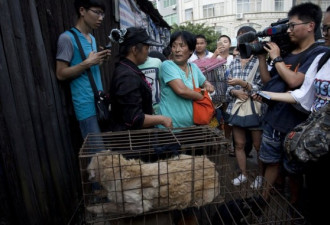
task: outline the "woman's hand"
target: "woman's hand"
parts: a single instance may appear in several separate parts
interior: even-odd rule
[[[244,92],[241,88],[240,90],[233,90],[231,91],[233,95],[234,95],[239,99],[243,101],[247,100],[249,97],[248,93]]]
[[[246,85],[246,81],[243,80],[238,78],[234,78],[228,77],[228,85],[234,86],[236,85],[240,85],[241,87],[245,87]]]
[[[204,88],[207,92],[211,93],[214,92],[215,88],[214,90],[214,86],[208,81],[205,81],[204,84]]]
[[[163,117],[162,120],[162,125],[165,127],[172,129],[173,127],[172,119],[170,117],[162,116]]]

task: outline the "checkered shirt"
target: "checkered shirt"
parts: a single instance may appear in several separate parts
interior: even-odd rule
[[[228,76],[233,78],[237,78],[241,79],[245,81],[247,78],[255,63],[257,62],[258,58],[255,56],[249,60],[246,64],[244,68],[242,68],[239,55],[238,57],[237,55],[231,63],[229,67],[229,74]],[[236,89],[236,90],[243,89],[240,85],[237,85],[233,86],[228,86],[227,89],[226,94],[226,98],[228,102],[228,106],[226,111],[229,115],[231,111],[234,103],[236,101],[236,97],[231,95],[230,92],[231,90]],[[262,85],[259,68],[258,67],[256,74],[252,83],[252,90],[255,91],[261,90],[262,86]]]

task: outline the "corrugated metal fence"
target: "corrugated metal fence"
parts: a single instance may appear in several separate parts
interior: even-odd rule
[[[59,34],[74,25],[76,15],[73,6],[73,0],[0,0],[0,135],[0,224],[67,224],[79,203],[81,195],[78,160],[78,151],[82,142],[79,129],[73,113],[71,101],[68,95],[68,84],[58,82],[55,75],[55,66],[56,44]],[[111,28],[118,26],[113,17],[113,1],[109,0],[106,4],[107,8],[105,20],[101,28],[94,34],[99,44],[104,45]],[[114,56],[112,61],[102,67],[102,78],[106,88],[108,88],[114,61]],[[112,50],[115,56],[116,49]]]

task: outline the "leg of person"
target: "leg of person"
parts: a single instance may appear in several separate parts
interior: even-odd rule
[[[93,116],[79,121],[80,128],[83,139],[85,140],[88,134],[95,133],[97,134],[102,132],[101,131],[96,116]],[[89,140],[92,141],[95,145],[95,149],[93,146],[93,152],[88,152],[91,153],[95,153],[106,149],[103,143],[102,137],[100,136],[95,136],[93,140]],[[93,200],[94,202],[99,203],[100,199],[98,196],[98,191],[102,189],[101,188],[100,184],[97,182],[93,182],[92,185],[92,191],[96,193],[96,195]],[[91,159],[92,158],[87,159],[90,161]]]
[[[97,116],[95,115],[79,121],[80,128],[83,139],[85,139],[89,133],[101,133],[101,131],[97,120]]]
[[[245,129],[240,127],[234,126],[233,127],[233,134],[235,142],[235,152],[239,168],[241,170],[241,174],[236,178],[232,180],[232,184],[236,186],[238,186],[242,183],[246,182],[247,180],[246,161],[246,157],[244,149],[245,144],[246,140],[245,137],[246,137],[245,133]]]
[[[254,189],[258,189],[262,186],[263,180],[263,168],[262,163],[259,158],[259,153],[261,142],[262,130],[251,130],[251,134],[253,142],[253,145],[257,153],[258,170],[258,174],[255,179],[253,183],[249,186]]]
[[[225,138],[231,141],[231,143],[228,150],[230,156],[235,157],[235,152],[232,146],[232,142],[234,145],[234,138],[232,134],[232,125],[231,127],[228,123],[228,120],[230,115],[227,113],[226,112],[227,107],[227,103],[223,103],[222,108],[221,106],[222,112],[222,114],[224,122],[223,126],[224,128],[224,132]]]
[[[252,135],[250,130],[246,130],[246,143],[244,147],[244,150],[247,157],[251,158],[253,156],[251,155],[250,154],[251,150],[252,152],[253,146],[253,140]]]
[[[266,186],[263,192],[263,196],[268,201],[271,188],[279,175],[280,167],[281,163],[283,159],[283,142],[285,137],[284,133],[279,132],[272,128],[272,126],[265,122],[263,129],[262,139],[259,154],[259,158],[265,167],[265,172],[264,177],[266,181]]]

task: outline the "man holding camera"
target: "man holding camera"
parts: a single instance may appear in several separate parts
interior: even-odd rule
[[[94,98],[94,94],[86,71],[90,69],[97,88],[97,90],[103,90],[99,66],[110,54],[110,50],[97,51],[97,47],[95,39],[91,34],[92,30],[98,28],[101,24],[104,18],[105,6],[103,0],[75,0],[74,4],[78,17],[77,24],[70,30],[76,33],[78,37],[85,55],[86,55],[86,59],[82,61],[80,51],[73,35],[70,31],[66,31],[59,36],[56,60],[56,75],[59,80],[70,80],[70,86],[73,104],[76,117],[79,122],[82,137],[85,138],[88,133],[101,133],[97,119]]]
[[[298,88],[304,81],[305,74],[315,57],[319,54],[326,51],[324,47],[316,45],[314,35],[321,22],[322,14],[320,7],[312,3],[304,3],[299,5],[292,7],[288,14],[289,19],[287,32],[294,47],[292,51],[282,58],[280,54],[280,49],[276,43],[272,42],[267,43],[264,48],[269,55],[271,62],[272,69],[268,72],[268,66],[266,62],[266,54],[262,54],[258,55],[260,66],[259,66],[261,78],[265,85],[264,90],[276,92],[286,92]],[[307,118],[307,114],[297,109],[291,104],[276,102],[270,102],[264,120],[263,133],[259,159],[263,162],[265,170],[264,176],[267,182],[263,197],[268,201],[270,188],[275,182],[279,175],[281,165],[284,159],[283,141],[287,133],[292,130],[295,126],[303,121]],[[286,163],[284,165],[289,174],[295,175],[299,172],[294,170],[295,169]],[[297,203],[297,196],[294,191],[291,194],[291,203]]]

